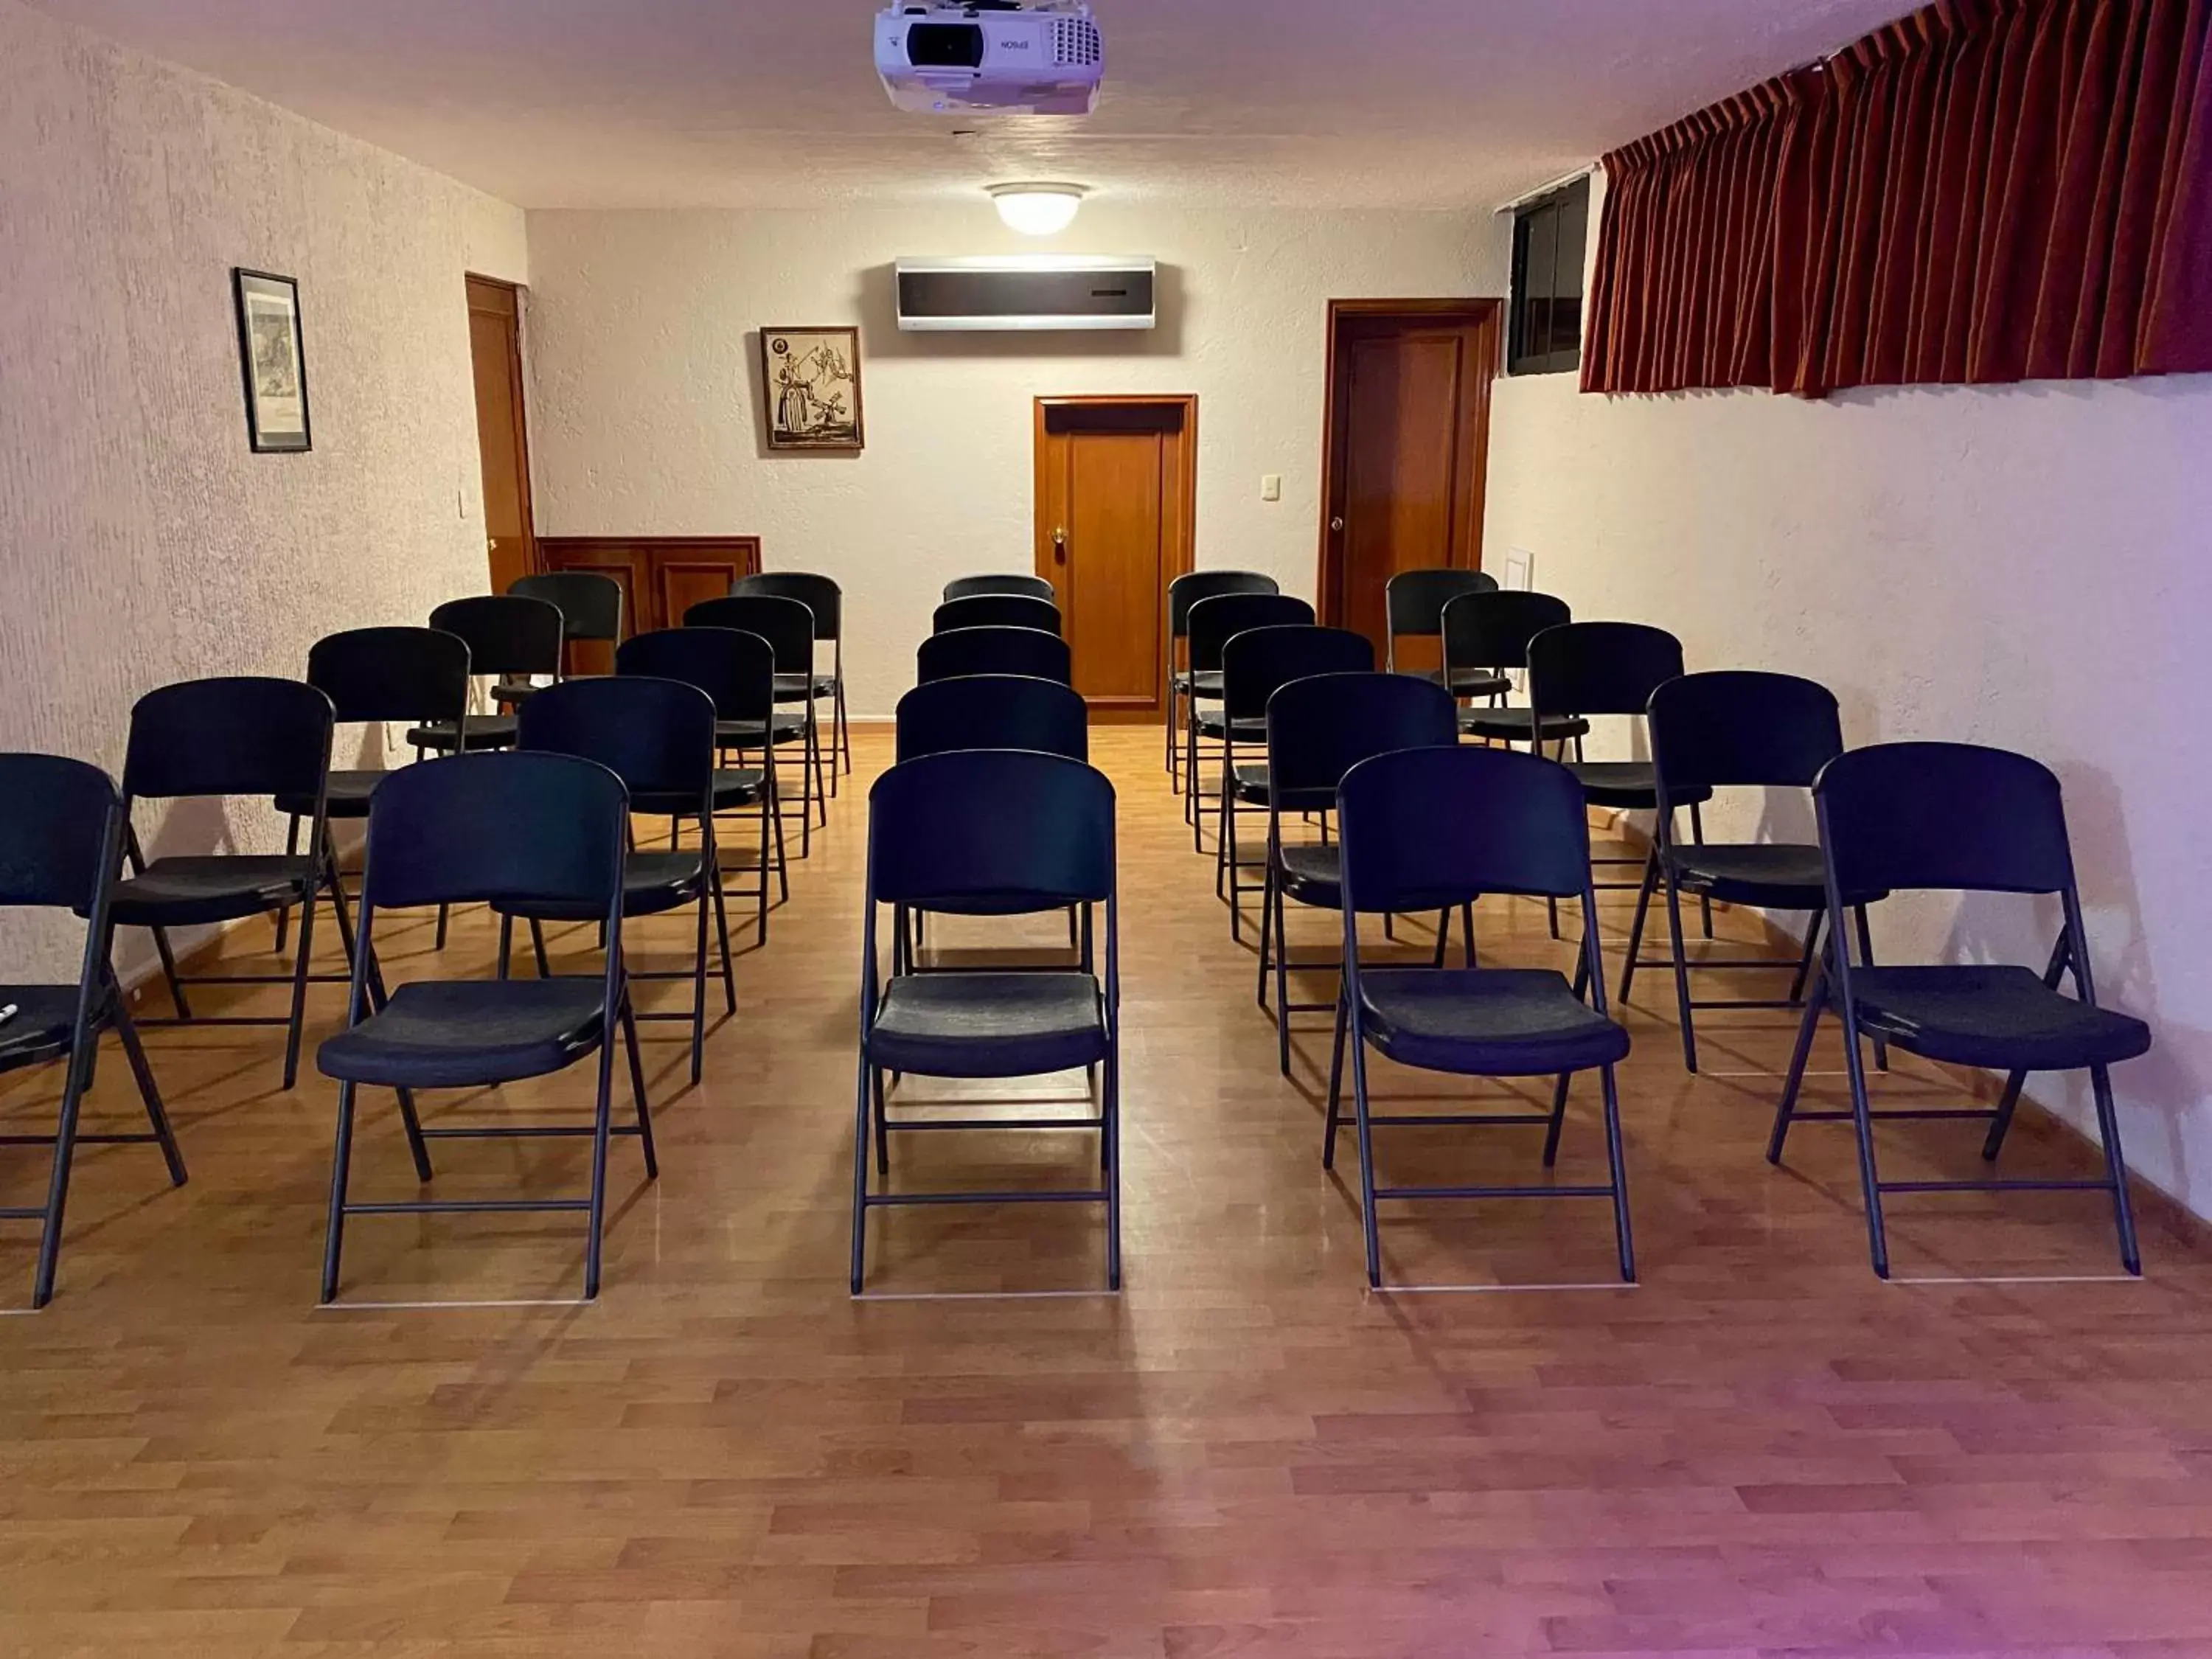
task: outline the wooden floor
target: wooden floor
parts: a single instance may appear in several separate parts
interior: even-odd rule
[[[2094,1195],[1899,1200],[1893,1229],[1900,1279],[2081,1276],[2055,1283],[1877,1282],[1869,1273],[1848,1132],[1803,1127],[1784,1172],[1760,1156],[1787,1034],[1783,1016],[1711,1016],[1706,1078],[1682,1073],[1664,976],[1639,989],[1622,1091],[1643,1285],[1613,1288],[1611,1224],[1601,1203],[1401,1206],[1384,1223],[1389,1273],[1400,1284],[1596,1285],[1601,1288],[1369,1296],[1352,1196],[1318,1166],[1322,1032],[1301,1035],[1295,1083],[1277,1078],[1271,1030],[1158,766],[1156,732],[1101,733],[1122,799],[1127,1293],[1103,1297],[1100,1220],[1082,1209],[895,1213],[878,1224],[871,1289],[917,1299],[848,1300],[845,1284],[864,791],[850,783],[709,1042],[706,1087],[687,1090],[678,1027],[651,1036],[663,1179],[646,1183],[634,1144],[618,1145],[605,1293],[582,1307],[577,1217],[358,1220],[338,1311],[314,1306],[334,1103],[313,1070],[280,1093],[276,1033],[151,1036],[193,1178],[172,1192],[149,1148],[100,1148],[82,1159],[58,1300],[45,1314],[0,1320],[0,1653],[14,1656],[714,1655],[774,1659],[1011,1655],[1335,1656],[1590,1654],[2212,1655],[2212,1261],[2152,1222],[2144,1283],[2118,1282],[2108,1211]],[[1088,1139],[908,1136],[895,1177],[908,1186],[1080,1177]],[[580,1147],[447,1142],[435,1185],[446,1195],[580,1191]],[[1385,1173],[1536,1179],[1538,1133],[1522,1129],[1393,1134]],[[387,1098],[371,1103],[355,1169],[361,1197],[416,1193]],[[1977,1128],[1935,1123],[1885,1131],[1891,1173],[1976,1167]],[[553,1084],[441,1111],[581,1117],[587,1066]],[[1559,960],[1534,906],[1485,915],[1494,960]],[[1577,1090],[1559,1176],[1585,1179],[1602,1159],[1591,1086]],[[2078,1146],[2027,1128],[2006,1158],[2015,1174],[2077,1166]],[[5,1296],[27,1300],[33,1230],[13,1223],[0,1244]],[[1378,1089],[1402,1100],[1503,1095],[1377,1069]],[[42,1191],[43,1164],[18,1148],[0,1159],[0,1204]],[[396,978],[433,969],[419,924],[386,942]],[[51,1113],[45,1079],[0,1098],[10,1130]],[[127,1073],[103,1066],[100,1117],[128,1117]],[[1943,1081],[1900,1065],[1887,1096],[1933,1100]],[[481,963],[490,933],[466,917],[448,958]],[[689,939],[680,918],[640,930],[663,960]],[[1326,952],[1334,923],[1305,915],[1295,938]],[[1071,1099],[1080,1079],[993,1093]],[[327,1030],[342,994],[319,988],[313,1019]],[[1078,1293],[921,1300],[937,1291]],[[860,782],[887,747],[864,733]]]

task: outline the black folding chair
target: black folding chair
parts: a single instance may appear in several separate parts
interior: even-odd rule
[[[45,1308],[53,1292],[74,1153],[79,1145],[155,1143],[164,1156],[173,1186],[185,1184],[185,1167],[110,962],[109,894],[120,863],[125,816],[107,775],[80,761],[38,754],[0,754],[0,907],[73,910],[88,921],[77,983],[0,985],[0,1005],[12,1010],[0,1024],[0,1075],[59,1060],[66,1062],[58,1128],[52,1135],[0,1134],[0,1146],[52,1146],[53,1158],[44,1206],[0,1209],[0,1220],[40,1220],[42,1230],[35,1270],[33,1307]],[[146,1133],[82,1133],[78,1127],[82,1098],[94,1079],[100,1032],[116,1030],[149,1121]]]
[[[1399,650],[1402,641],[1417,639],[1441,639],[1444,611],[1452,601],[1468,594],[1498,592],[1496,579],[1481,571],[1459,568],[1425,568],[1398,572],[1386,583],[1386,669],[1402,672]],[[1457,668],[1447,683],[1445,670],[1426,671],[1426,677],[1447,684],[1456,697],[1487,696],[1504,690],[1507,683],[1493,666]]]
[[[864,932],[851,1280],[854,1295],[863,1289],[867,1214],[875,1208],[946,1204],[1100,1203],[1106,1208],[1109,1288],[1120,1289],[1119,988],[1114,788],[1102,773],[1066,757],[1011,750],[943,753],[894,767],[872,788]],[[1072,970],[901,973],[878,982],[877,906],[954,913],[987,903],[1031,912],[1102,902],[1105,910],[1104,973],[1097,974],[1091,928],[1085,927],[1079,968]],[[1100,1133],[1100,1182],[1079,1189],[907,1194],[870,1190],[871,1143],[878,1175],[888,1176],[888,1137],[900,1132],[1081,1130]],[[1096,1117],[1018,1119],[890,1118],[884,1101],[885,1073],[971,1079],[1034,1076],[1103,1066]]]
[[[804,720],[796,740],[803,743],[801,859],[811,857],[811,834],[817,804],[826,828],[828,791],[819,735],[812,611],[802,601],[775,595],[757,593],[727,597],[692,605],[684,614],[684,625],[689,628],[720,628],[754,634],[769,641],[775,660],[775,700],[779,705],[799,705]],[[793,741],[778,731],[775,741]]]
[[[309,650],[306,681],[331,698],[337,724],[380,726],[387,722],[448,723],[465,744],[471,671],[468,647],[459,636],[428,628],[383,627],[346,631],[320,639]],[[389,773],[383,769],[334,769],[329,774],[325,817],[332,821],[365,821],[373,792]],[[288,815],[287,853],[297,855],[300,825],[314,810],[310,797],[279,797],[276,805]],[[276,949],[285,949],[289,910],[279,910]],[[337,863],[335,845],[325,849],[334,872]],[[415,758],[422,759],[423,747],[417,744]]]
[[[725,888],[725,896],[755,899],[758,939],[767,943],[771,869],[781,884],[781,901],[788,902],[787,863],[785,858],[775,744],[767,736],[779,718],[789,719],[792,738],[802,735],[797,717],[778,717],[774,704],[775,657],[770,644],[757,635],[725,629],[684,628],[651,631],[624,641],[617,654],[617,674],[674,681],[697,687],[715,706],[717,760],[713,785],[714,811],[718,815],[752,811],[758,824],[758,881],[750,890]],[[682,816],[672,814],[671,848],[680,848]],[[744,763],[754,749],[763,757],[758,769]],[[720,763],[733,750],[740,763],[732,769]]]
[[[1455,741],[1454,702],[1440,684],[1395,674],[1355,671],[1295,680],[1277,689],[1266,707],[1268,835],[1256,995],[1262,1011],[1268,1009],[1267,978],[1273,969],[1280,1070],[1290,1073],[1290,1016],[1297,1012],[1333,1012],[1340,1003],[1292,1004],[1288,996],[1291,963],[1286,935],[1286,901],[1333,911],[1341,910],[1340,848],[1328,838],[1328,824],[1344,774],[1364,759],[1401,750],[1448,745]],[[1285,815],[1310,815],[1320,819],[1320,840],[1292,843],[1283,836]],[[1468,965],[1473,966],[1472,901],[1464,914]],[[1437,966],[1442,967],[1448,918],[1440,924]]]
[[[1528,642],[1528,695],[1540,729],[1561,720],[1612,714],[1642,721],[1656,688],[1684,673],[1681,642],[1668,631],[1641,623],[1586,621],[1546,629]],[[1588,762],[1583,756],[1583,739],[1573,737],[1574,758],[1565,763],[1583,787],[1589,805],[1620,811],[1658,811],[1657,785],[1652,763],[1641,760]],[[1659,854],[1656,841],[1645,858],[1598,858],[1598,865],[1641,866],[1638,882],[1596,882],[1596,891],[1642,891],[1653,878]],[[1704,842],[1701,806],[1712,792],[1686,786],[1673,803],[1688,811],[1694,842]],[[1699,902],[1705,937],[1713,937],[1710,899]]]
[[[1369,1285],[1382,1286],[1377,1200],[1601,1197],[1613,1205],[1620,1277],[1635,1279],[1614,1067],[1630,1051],[1629,1034],[1607,1016],[1583,791],[1571,774],[1553,762],[1507,750],[1457,746],[1398,751],[1359,763],[1346,775],[1339,793],[1346,966],[1332,1068],[1324,1167],[1331,1166],[1340,1124],[1340,1080],[1346,1036],[1350,1042]],[[1371,1130],[1376,1127],[1498,1124],[1546,1125],[1545,1167],[1553,1166],[1572,1074],[1592,1068],[1601,1073],[1610,1180],[1604,1185],[1381,1187],[1375,1177]],[[1453,908],[1486,894],[1580,898],[1584,931],[1574,984],[1554,969],[1369,968],[1359,959],[1358,915]],[[1551,1113],[1397,1117],[1371,1112],[1365,1068],[1369,1045],[1391,1060],[1422,1070],[1490,1078],[1558,1076]]]
[[[1169,673],[1169,692],[1165,723],[1165,764],[1174,789],[1180,791],[1182,781],[1180,766],[1180,740],[1184,701],[1191,696],[1194,679],[1186,659],[1189,610],[1200,600],[1232,593],[1279,593],[1277,579],[1255,571],[1210,570],[1188,573],[1174,579],[1169,586],[1166,659]],[[1218,670],[1199,689],[1201,695],[1217,701],[1222,692]]]
[[[183,1024],[288,1027],[283,1087],[295,1084],[312,950],[315,896],[328,887],[346,951],[355,953],[348,917],[328,854],[325,798],[333,719],[331,702],[322,691],[297,681],[224,677],[179,683],[147,694],[133,708],[124,776],[125,848],[130,874],[114,888],[109,915],[112,925],[144,927],[153,935],[176,1017],[139,1023],[144,1028]],[[138,800],[218,797],[254,798],[307,803],[312,824],[307,854],[172,855],[146,860],[130,816]],[[183,975],[179,971],[167,930],[277,914],[293,904],[302,907],[296,955],[289,975]],[[186,985],[290,984],[293,992],[289,1016],[194,1016],[185,994]]]
[[[622,950],[620,929],[629,806],[621,780],[600,765],[562,755],[514,752],[473,755],[397,772],[372,801],[362,888],[362,939],[345,1030],[320,1044],[318,1068],[340,1085],[321,1299],[326,1305],[337,1297],[344,1222],[349,1215],[584,1212],[587,1217],[585,1298],[599,1293],[609,1137],[633,1133],[641,1139],[647,1178],[658,1178],[657,1161]],[[586,909],[602,921],[608,939],[603,974],[529,981],[429,981],[398,986],[383,1011],[370,1013],[363,971],[380,910],[472,902]],[[589,1198],[357,1202],[348,1197],[357,1089],[363,1085],[395,1088],[418,1179],[432,1178],[427,1142],[442,1139],[538,1139],[589,1135],[593,1140]],[[422,1126],[410,1102],[413,1090],[481,1089],[559,1073],[594,1053],[600,1060],[592,1125]],[[618,1023],[625,1040],[638,1122],[618,1130],[611,1125],[613,1036]]]
[[[1651,696],[1648,716],[1656,786],[1656,862],[1648,867],[1632,927],[1620,995],[1626,1003],[1637,969],[1671,967],[1674,978],[1686,1066],[1698,1071],[1693,1013],[1698,1009],[1778,1010],[1800,1008],[1818,945],[1826,905],[1822,858],[1818,845],[1783,842],[1681,844],[1675,836],[1674,805],[1686,798],[1727,787],[1810,788],[1823,766],[1844,750],[1838,708],[1832,693],[1814,682],[1784,674],[1729,671],[1686,675],[1661,684]],[[1808,918],[1804,951],[1796,957],[1689,958],[1681,925],[1680,894]],[[1717,970],[1793,971],[1786,998],[1697,1000],[1691,994],[1690,973]],[[1668,958],[1645,960],[1640,956],[1651,897],[1663,885],[1670,924],[1671,950]],[[1873,963],[1865,903],[1883,895],[1855,896],[1852,903],[1863,963]]]
[[[1266,755],[1269,700],[1281,686],[1313,676],[1367,672],[1374,668],[1372,643],[1348,630],[1293,624],[1249,629],[1228,640],[1222,651],[1224,698],[1218,727],[1224,760],[1217,833],[1217,897],[1226,897],[1231,908],[1232,939],[1241,942],[1241,898],[1246,891],[1264,890],[1266,883],[1245,884],[1237,843],[1237,819],[1241,813],[1270,814],[1269,771],[1266,761],[1239,761],[1238,740]]]
[[[981,594],[944,602],[936,608],[933,617],[932,634],[943,634],[969,628],[988,627],[1030,628],[1057,635],[1064,634],[1061,612],[1054,601],[1019,594]]]
[[[917,649],[918,683],[926,685],[950,678],[1004,675],[1049,679],[1064,685],[1072,685],[1072,651],[1058,635],[1035,629],[994,627],[965,629],[926,638]]]
[[[696,1085],[702,1077],[710,909],[719,950],[719,969],[729,1015],[736,1010],[733,969],[715,832],[715,713],[712,699],[697,687],[680,681],[620,676],[568,682],[528,700],[520,714],[519,748],[593,761],[623,779],[633,814],[697,821],[702,842],[698,849],[631,850],[625,864],[622,911],[629,918],[652,916],[696,905],[696,929],[693,965],[687,972],[629,970],[630,980],[690,979],[693,984],[690,1012],[643,1012],[640,1020],[684,1021],[691,1026],[691,1082]],[[598,922],[599,908],[570,900],[497,902],[501,924],[499,960],[501,978],[507,974],[513,918],[538,922]],[[551,975],[541,944],[537,963],[541,978]]]
[[[467,720],[465,732],[450,719],[424,722],[407,732],[407,740],[419,750],[448,753],[512,747],[514,741],[514,718],[509,708],[535,689],[533,676],[559,680],[564,662],[565,623],[562,608],[548,600],[514,593],[495,596],[480,595],[447,602],[431,612],[429,628],[460,637],[469,648],[472,677],[490,678],[498,712],[474,715]]]
[[[814,684],[817,697],[831,702],[832,741],[830,794],[839,793],[839,772],[852,772],[852,754],[842,648],[842,588],[833,579],[818,574],[798,572],[770,572],[740,578],[731,586],[734,598],[761,594],[794,599],[806,605],[813,618],[816,647],[827,643],[832,647],[832,663],[829,673],[817,673]]]
[[[1449,600],[1442,612],[1442,648],[1444,675],[1455,685],[1473,684],[1487,674],[1498,681],[1491,702],[1466,708],[1460,714],[1461,731],[1483,742],[1528,744],[1536,748],[1583,738],[1589,730],[1587,720],[1569,715],[1547,720],[1539,732],[1529,708],[1504,706],[1500,700],[1510,690],[1510,674],[1525,668],[1530,642],[1539,633],[1573,620],[1566,603],[1551,595],[1517,590],[1474,591]]]
[[[1218,744],[1224,732],[1221,715],[1206,712],[1200,705],[1220,701],[1223,653],[1229,640],[1249,629],[1315,624],[1313,606],[1302,599],[1274,593],[1235,592],[1206,598],[1193,605],[1187,623],[1187,644],[1193,690],[1185,702],[1185,815],[1194,831],[1194,850],[1202,852],[1203,812],[1199,805],[1200,745],[1201,738]]]
[[[556,605],[563,617],[564,648],[582,642],[604,643],[611,653],[626,635],[623,585],[611,575],[590,571],[556,571],[522,576],[509,584],[508,595],[541,599]],[[539,689],[532,683],[495,687],[494,700],[519,702]],[[564,650],[562,676],[575,672]]]
[[[1896,743],[1844,753],[1826,765],[1813,788],[1825,859],[1826,941],[1769,1143],[1769,1161],[1778,1164],[1793,1121],[1849,1120],[1855,1124],[1873,1270],[1885,1279],[1890,1272],[1883,1209],[1885,1194],[1957,1191],[2103,1191],[2109,1194],[2124,1270],[2139,1275],[2141,1261],[2108,1068],[2149,1051],[2153,1034],[2143,1021],[2098,1006],[2058,779],[2038,762],[2011,751],[1957,743]],[[2103,1180],[1882,1181],[1878,1172],[1872,1129],[1876,1118],[1987,1120],[1983,1158],[1998,1158],[2029,1073],[2088,1072],[2106,1169]],[[2063,914],[2061,935],[2044,975],[2021,965],[1973,963],[1874,967],[1853,964],[1844,945],[1845,915],[1856,895],[1911,890],[2057,895]],[[2007,1073],[2008,1085],[1996,1108],[1873,1109],[1860,1041],[1884,1042],[1938,1063]],[[1841,1018],[1851,1105],[1850,1112],[1800,1112],[1796,1107],[1820,1015],[1832,1004]],[[2070,974],[2075,995],[2057,988]]]
[[[986,594],[1018,594],[1056,603],[1056,591],[1049,580],[1032,574],[984,574],[957,578],[946,583],[940,597],[945,602]]]

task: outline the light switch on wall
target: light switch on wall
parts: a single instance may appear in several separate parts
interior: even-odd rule
[[[1282,478],[1280,475],[1268,474],[1262,477],[1261,490],[1262,500],[1268,502],[1280,501],[1282,492]]]

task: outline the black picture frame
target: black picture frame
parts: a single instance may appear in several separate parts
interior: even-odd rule
[[[313,449],[312,431],[299,286],[295,278],[244,267],[233,269],[234,297],[249,446],[255,453],[300,453]]]

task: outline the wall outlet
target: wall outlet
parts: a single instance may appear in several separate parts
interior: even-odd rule
[[[1261,495],[1263,501],[1273,502],[1280,501],[1282,494],[1282,477],[1277,474],[1267,474],[1262,477],[1261,486]]]

